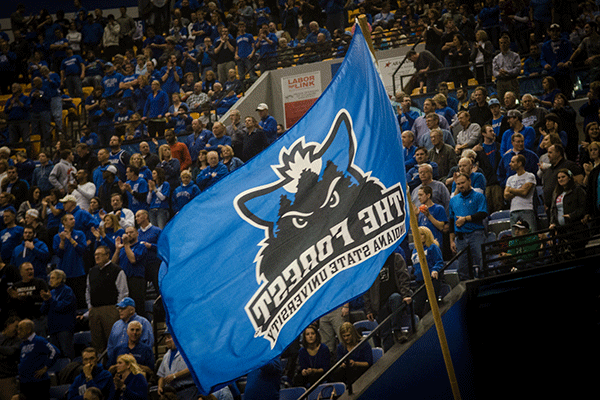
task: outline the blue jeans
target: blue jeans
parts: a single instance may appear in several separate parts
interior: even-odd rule
[[[63,127],[62,126],[62,112],[63,108],[62,103],[62,97],[59,96],[51,98],[51,110],[52,116],[56,125],[57,132],[61,132]]]
[[[394,314],[388,323],[381,327],[380,331],[380,335],[384,351],[388,351],[394,344],[394,341],[392,333],[395,330],[401,330],[401,320],[403,315],[406,314],[406,310],[403,312]],[[401,295],[397,293],[393,293],[387,300],[378,312],[377,317],[378,321],[382,321],[401,307],[403,303],[403,299]]]
[[[149,219],[151,224],[160,228],[160,229],[164,229],[169,219],[169,210],[165,208],[153,208],[149,210]]]
[[[41,138],[43,146],[48,146],[52,143],[51,136],[51,111],[42,111],[40,112],[31,112],[31,130],[33,134],[39,134]]]
[[[486,235],[484,230],[482,229],[467,233],[455,232],[457,252],[459,252],[465,248],[470,247],[473,265],[478,265],[481,269],[482,265],[482,253],[481,246],[485,243]],[[466,280],[471,279],[469,271],[468,254],[466,252],[460,256],[458,260],[458,274],[460,280]]]

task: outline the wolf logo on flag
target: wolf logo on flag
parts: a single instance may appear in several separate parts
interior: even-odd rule
[[[376,177],[364,172],[354,162],[356,139],[349,113],[342,108],[335,118],[328,134],[323,143],[305,143],[305,137],[298,138],[289,149],[281,148],[279,156],[279,165],[271,167],[279,179],[268,185],[248,190],[236,197],[234,206],[239,215],[251,224],[264,230],[265,235],[255,259],[257,283],[263,284],[244,308],[258,335],[265,337],[274,346],[280,330],[314,293],[337,274],[360,263],[393,245],[404,233],[405,198],[399,184],[386,188]],[[270,217],[253,214],[250,210],[252,202],[266,202],[279,211]]]

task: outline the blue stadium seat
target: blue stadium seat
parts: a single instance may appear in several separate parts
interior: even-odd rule
[[[510,210],[501,210],[499,211],[494,212],[489,216],[489,220],[490,222],[498,220],[502,220],[510,218]]]
[[[383,355],[383,349],[379,347],[374,347],[373,349],[372,347],[373,363],[374,365]]]
[[[362,336],[366,336],[367,335],[379,325],[376,321],[364,320],[360,320],[362,321],[357,321],[353,324],[355,328]]]
[[[306,392],[306,389],[303,387],[293,387],[289,388],[285,388],[280,390],[279,395],[279,400],[297,400],[300,396]]]
[[[500,240],[508,237],[512,237],[512,231],[510,229],[504,230],[498,234],[498,240]]]
[[[346,389],[346,385],[341,382],[337,382],[333,383],[328,383],[320,385],[312,392],[308,396],[307,400],[327,399],[332,397],[332,392],[335,392],[335,396],[340,396],[344,393]]]

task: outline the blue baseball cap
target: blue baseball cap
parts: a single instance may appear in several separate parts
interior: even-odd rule
[[[116,304],[116,307],[121,308],[125,308],[129,306],[131,306],[135,307],[135,302],[132,298],[128,297],[125,297],[122,301]]]

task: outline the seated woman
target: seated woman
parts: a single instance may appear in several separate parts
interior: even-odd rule
[[[373,363],[373,358],[371,346],[366,340],[358,348],[341,366],[341,367],[333,372],[331,381],[345,382],[347,385],[355,382]],[[360,335],[351,322],[344,322],[339,329],[339,337],[341,342],[337,348],[337,356],[338,360],[357,347],[361,339]]]
[[[299,349],[298,356],[299,373],[294,376],[294,386],[299,386],[310,387],[330,368],[330,354],[327,346],[321,343],[321,337],[315,326],[311,325],[304,330],[302,337],[302,343],[303,347]]]
[[[148,400],[148,384],[142,372],[141,368],[137,363],[133,355],[129,354],[123,354],[118,356],[116,366],[116,373],[113,380],[116,389],[115,398],[126,400]]]
[[[229,172],[231,172],[239,167],[244,164],[239,158],[234,156],[233,148],[229,145],[224,145],[221,150],[221,154],[223,163],[227,168]]]

